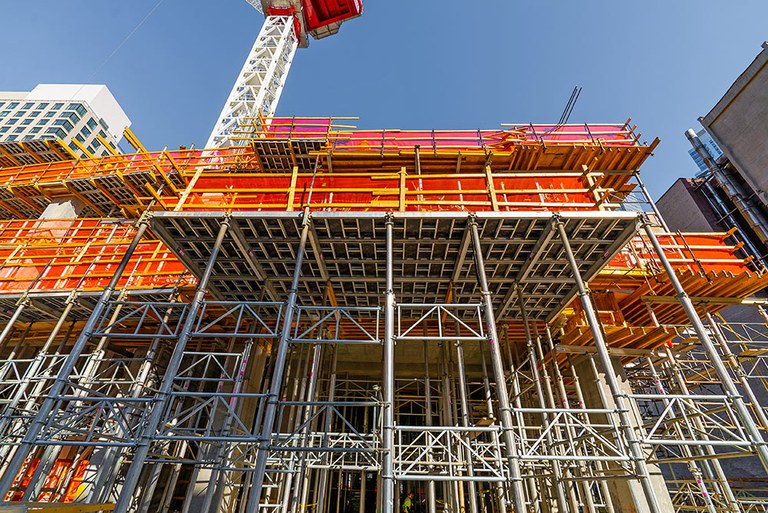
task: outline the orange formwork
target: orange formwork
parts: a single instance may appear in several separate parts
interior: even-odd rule
[[[49,291],[100,291],[107,285],[135,233],[134,226],[104,219],[70,219],[66,220],[16,220],[0,222],[0,294],[35,293]],[[183,266],[161,242],[146,240],[139,245],[120,284],[120,288],[137,289],[167,288],[193,281]]]
[[[179,150],[32,165],[0,169],[0,214],[9,218],[34,218],[55,198],[77,196],[87,207],[86,215],[136,215],[154,200],[159,209],[293,210],[301,206],[314,177],[313,204],[340,210],[560,210],[617,208],[617,204],[633,187],[627,183],[658,142],[646,145],[639,142],[640,136],[628,125],[521,125],[498,130],[450,131],[350,130],[335,125],[332,119],[286,120],[276,119],[253,138],[250,146],[212,150]]]

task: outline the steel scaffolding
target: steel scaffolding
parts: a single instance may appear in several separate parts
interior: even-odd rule
[[[633,203],[638,169],[655,145],[642,145],[630,125],[540,127],[526,126],[474,132],[367,132],[335,128],[330,120],[272,120],[269,131],[254,134],[250,146],[212,151],[146,154],[3,171],[14,194],[1,202],[39,206],[87,187],[95,213],[122,212],[123,219],[7,220],[0,231],[0,462],[0,489],[8,503],[46,502],[124,512],[178,511],[307,513],[396,512],[406,492],[417,492],[417,508],[432,513],[573,512],[766,512],[768,320],[760,299],[746,299],[765,286],[762,270],[738,255],[727,234],[668,234],[647,195],[643,209]],[[114,194],[140,184],[141,194],[109,206],[97,183],[114,183]],[[749,322],[733,321],[725,307],[737,305],[756,314]],[[30,180],[43,195],[37,204],[20,192]]]

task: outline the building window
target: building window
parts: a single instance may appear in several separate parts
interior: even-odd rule
[[[97,125],[97,123],[93,118],[89,118],[87,122],[87,126],[91,129],[95,129]]]
[[[5,104],[4,102],[0,102],[0,108],[2,108]]]
[[[42,111],[38,110],[34,111],[30,114],[30,117],[37,117],[41,115],[42,113]]]
[[[41,128],[39,127],[35,127],[30,130],[30,133],[35,134],[39,133],[41,130]]]
[[[76,124],[80,121],[80,117],[77,113],[73,112],[66,113],[66,117]]]
[[[18,127],[20,128],[16,128],[13,133],[18,134],[22,133],[26,130],[25,129],[24,127]]]
[[[99,131],[98,135],[101,137],[105,139],[107,138],[106,133],[102,130],[100,131]]]
[[[85,142],[85,138],[80,134],[78,134],[74,137],[81,143],[83,143]]]
[[[63,108],[64,104],[62,103],[55,103],[52,108],[52,110],[59,110]]]
[[[48,107],[49,105],[49,103],[40,103],[38,106],[39,109],[44,109]]]
[[[109,129],[109,127],[107,123],[102,119],[100,117],[99,122],[104,129],[107,130]]]
[[[54,112],[50,111],[52,112],[48,112],[43,116],[46,118],[51,118],[55,116],[55,112]]]
[[[53,134],[62,139],[66,136],[66,133],[63,129],[53,127],[46,130],[46,134]]]
[[[7,141],[8,141],[12,142],[16,140],[16,136],[12,135],[11,135],[7,137]]]
[[[48,124],[50,120],[48,119],[41,119],[35,124],[39,126],[40,126]]]
[[[59,119],[54,122],[54,125],[61,126],[63,126],[65,130],[70,131],[74,128],[74,125],[69,121],[65,119]]]
[[[75,110],[81,116],[85,116],[87,113],[87,109],[81,104],[77,106]]]
[[[28,135],[23,137],[23,140],[26,141],[34,139],[34,136],[30,135]]]
[[[11,112],[10,110],[0,111],[0,118],[8,116]]]
[[[9,129],[8,127],[4,127],[0,128],[0,134],[6,133]]]
[[[8,121],[9,124],[14,124],[19,122],[20,120],[20,118],[14,118]]]
[[[87,137],[88,137],[92,134],[91,130],[89,130],[87,126],[84,126],[81,132]]]
[[[26,126],[31,125],[33,120],[31,119],[24,119],[21,124],[24,126]]]
[[[32,102],[28,103],[25,103],[23,107],[21,108],[26,109],[31,109],[33,107],[34,103],[30,103]]]
[[[19,105],[19,103],[17,102],[13,102],[8,105],[9,110],[10,109],[14,109],[18,107]]]

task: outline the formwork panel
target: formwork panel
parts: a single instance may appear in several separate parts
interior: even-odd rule
[[[451,295],[454,302],[472,302],[479,294],[474,274],[468,227],[469,222],[477,222],[497,312],[515,318],[519,315],[510,307],[516,300],[514,285],[519,282],[530,314],[543,319],[556,315],[575,295],[571,272],[563,262],[561,242],[554,235],[553,222],[558,218],[564,222],[585,277],[589,279],[597,274],[636,232],[637,215],[633,213],[584,213],[556,216],[548,213],[505,213],[470,216],[452,213],[334,213],[318,212],[313,214],[310,241],[301,272],[301,304],[326,305],[326,286],[332,286],[337,303],[344,306],[375,306],[380,304],[385,279],[384,230],[388,218],[394,223],[396,292],[399,301],[405,303],[431,303],[444,301]],[[261,294],[288,294],[303,220],[296,213],[241,213],[228,215],[231,225],[213,272],[210,288],[224,299],[245,300]],[[152,218],[152,229],[191,271],[202,273],[220,224],[226,217],[219,213],[180,213],[162,212]]]

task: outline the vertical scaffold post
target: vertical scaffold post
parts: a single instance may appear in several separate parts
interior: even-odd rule
[[[662,513],[655,491],[650,481],[650,477],[641,445],[630,422],[627,399],[621,390],[613,368],[607,345],[604,338],[601,327],[579,269],[578,263],[573,252],[565,226],[561,218],[555,217],[554,222],[558,232],[569,264],[572,271],[578,294],[594,340],[599,360],[604,372],[607,384],[617,406],[620,424],[629,447],[631,457],[651,513]]]
[[[381,502],[382,513],[393,513],[395,484],[394,471],[394,391],[395,387],[394,370],[394,347],[395,339],[394,322],[395,308],[394,277],[394,219],[390,213],[385,220],[386,238],[386,273],[384,319],[384,355],[383,406],[384,410],[383,421],[382,485]]]
[[[726,393],[730,398],[738,416],[764,468],[768,471],[768,449],[756,424],[722,359],[710,337],[689,296],[685,291],[653,230],[653,226],[646,217],[643,221],[643,228],[657,255],[676,293],[676,297],[682,306],[714,369]]]
[[[475,217],[470,217],[468,224],[471,234],[473,244],[476,275],[483,299],[483,307],[488,339],[489,344],[499,406],[499,414],[504,439],[505,455],[508,461],[510,476],[513,506],[513,511],[522,513],[527,511],[519,461],[515,453],[512,413],[509,402],[509,396],[504,371],[491,293],[489,289],[478,226]]]
[[[231,222],[230,217],[225,217],[220,226],[206,266],[198,283],[194,297],[187,313],[187,317],[178,338],[153,405],[148,421],[144,428],[134,456],[123,483],[122,488],[114,509],[115,513],[127,513],[131,507],[135,490],[147,459],[152,441],[160,424],[171,394],[178,370],[182,362],[186,347],[197,320],[197,315],[204,301],[208,286],[217,258]]]
[[[551,450],[554,443],[552,435],[552,432],[560,428],[551,425],[551,420],[550,415],[546,410],[546,404],[542,380],[539,370],[539,365],[533,341],[528,314],[522,289],[517,282],[514,285],[526,337],[526,345],[533,382],[536,390],[539,402],[539,406],[542,410],[542,424],[546,433],[546,441],[548,446],[548,450]],[[559,461],[555,460],[551,463],[554,480],[553,487],[555,492],[558,509],[562,511],[567,511],[563,476]]]
[[[252,484],[246,507],[246,513],[256,513],[259,505],[266,471],[268,455],[279,404],[279,399],[287,357],[290,346],[289,342],[294,315],[297,303],[298,290],[303,260],[307,246],[311,221],[308,207],[304,212],[299,243],[296,253],[295,267],[290,290],[287,297],[282,329],[278,340],[277,351],[261,429],[258,451],[252,479]]]
[[[18,449],[9,463],[0,480],[0,500],[6,496],[30,451],[34,447],[38,436],[49,419],[54,407],[62,393],[73,370],[92,333],[100,319],[135,251],[149,226],[150,214],[146,213],[139,219],[136,232],[108,285],[103,291],[77,339],[59,371],[53,384],[24,437]]]
[[[0,334],[0,344],[4,343],[13,330],[15,324],[26,308],[29,303],[29,299],[26,293],[19,300],[17,303],[17,307]]]

